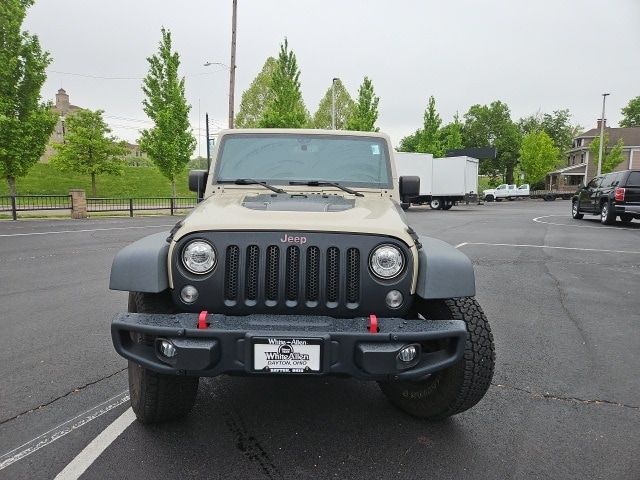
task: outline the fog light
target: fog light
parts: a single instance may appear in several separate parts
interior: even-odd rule
[[[191,304],[197,300],[198,296],[198,291],[195,287],[190,285],[186,285],[181,291],[181,298],[184,303]]]
[[[411,362],[416,359],[417,353],[418,353],[416,348],[413,344],[402,348],[398,354],[398,359],[403,362],[407,363]]]
[[[398,308],[402,305],[403,301],[403,296],[401,292],[397,290],[392,290],[387,293],[386,298],[386,303],[388,307],[393,309]]]
[[[166,340],[161,340],[159,348],[162,355],[168,358],[172,358],[176,356],[177,355],[177,351],[175,347],[170,341]]]

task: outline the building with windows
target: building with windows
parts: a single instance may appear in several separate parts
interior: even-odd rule
[[[575,190],[578,186],[586,183],[597,174],[598,155],[593,155],[589,148],[595,138],[599,138],[602,120],[598,119],[596,127],[586,131],[573,139],[572,148],[566,152],[567,163],[565,167],[549,173],[546,178],[546,188],[550,190]],[[634,168],[640,168],[640,127],[617,128],[607,127],[605,118],[605,133],[609,138],[609,147],[613,147],[621,138],[624,144],[623,151],[623,160],[615,167],[614,172]]]
[[[63,143],[65,134],[65,123],[68,116],[82,109],[82,107],[70,104],[70,98],[66,91],[61,87],[55,95],[55,103],[52,108],[60,115],[44,152],[39,161],[46,164],[55,152],[53,146],[54,143]],[[126,146],[129,151],[128,156],[136,158],[146,157],[146,154],[141,151],[139,145],[126,142]]]

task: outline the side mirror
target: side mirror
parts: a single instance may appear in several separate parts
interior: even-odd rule
[[[198,199],[201,199],[204,195],[205,190],[208,176],[208,170],[190,170],[188,180],[189,186],[189,190],[198,193]]]
[[[399,186],[400,196],[403,201],[406,199],[411,199],[419,196],[420,190],[420,176],[401,176],[399,179]]]

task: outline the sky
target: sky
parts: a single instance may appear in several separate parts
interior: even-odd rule
[[[640,95],[640,0],[291,0],[238,0],[236,106],[268,56],[277,56],[280,44],[286,36],[301,68],[302,94],[312,115],[335,76],[341,79],[354,98],[364,76],[369,76],[380,99],[378,127],[390,135],[394,144],[420,127],[429,96],[434,95],[438,111],[446,123],[458,112],[462,116],[471,105],[500,100],[510,105],[513,120],[532,114],[568,108],[575,123],[591,129],[601,115],[602,93],[607,92],[607,125],[616,126],[621,118],[620,110],[632,98]],[[204,115],[209,112],[213,131],[227,126],[229,71],[221,65],[203,66],[206,61],[230,64],[231,0],[54,0],[38,0],[29,12],[23,28],[37,35],[53,59],[41,96],[52,101],[58,88],[65,88],[73,105],[102,110],[115,135],[132,142],[138,138],[138,129],[151,126],[142,109],[141,81],[148,69],[146,58],[156,52],[162,26],[170,29],[181,60],[181,74],[186,77],[186,91],[194,133],[201,141],[194,154],[205,154]]]

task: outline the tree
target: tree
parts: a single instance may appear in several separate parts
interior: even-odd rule
[[[45,71],[51,60],[50,55],[42,50],[37,36],[21,31],[22,24],[25,18],[27,9],[33,4],[33,0],[1,0],[0,5],[0,177],[6,178],[10,195],[16,195],[16,178],[25,175],[43,154],[46,146],[57,120],[57,115],[51,108],[51,104],[40,102],[40,92],[46,77]]]
[[[400,141],[400,145],[399,143],[398,151],[403,152],[417,152],[420,133],[420,128],[413,133],[404,137]]]
[[[172,196],[176,196],[175,177],[185,168],[196,145],[196,141],[191,131],[188,115],[191,107],[187,104],[185,96],[185,78],[178,79],[178,70],[180,63],[178,52],[172,52],[172,40],[170,31],[161,28],[162,37],[157,54],[147,58],[149,65],[149,72],[143,81],[142,89],[146,97],[143,101],[144,110],[147,115],[155,124],[153,128],[142,131],[140,142],[140,147],[156,165],[164,176],[170,180],[172,185]]]
[[[286,37],[281,47],[275,70],[271,77],[269,99],[259,123],[260,128],[304,128],[309,122],[309,115],[303,101],[300,86],[300,72],[294,52],[289,50],[288,41]]]
[[[528,133],[523,137],[520,152],[520,168],[524,172],[526,180],[530,183],[536,183],[544,179],[547,173],[551,171],[556,165],[561,151],[555,146],[553,141],[549,135],[541,130]]]
[[[50,160],[52,166],[63,171],[87,174],[91,175],[92,193],[93,197],[97,197],[96,182],[96,176],[100,174],[122,175],[125,162],[123,157],[127,152],[124,142],[117,142],[115,138],[108,134],[112,132],[102,118],[103,111],[80,110],[66,118],[64,143],[53,144],[56,153]]]
[[[604,137],[604,144],[601,169],[601,173],[611,173],[623,160],[623,151],[624,143],[622,139],[619,139],[617,143],[612,147],[609,146],[609,134],[605,132]],[[591,156],[597,164],[599,156],[600,137],[596,136],[589,146]]]
[[[347,121],[346,130],[365,131],[380,131],[375,125],[378,117],[378,108],[379,98],[375,94],[373,84],[369,78],[365,76],[363,82],[359,88],[358,99]]]
[[[345,129],[347,121],[350,116],[355,104],[345,87],[340,79],[336,79],[329,88],[320,102],[317,110],[312,119],[312,124],[314,128],[330,129],[332,126],[332,115],[333,95],[335,91],[336,127],[337,130]]]
[[[454,121],[446,125],[440,129],[440,138],[442,148],[442,152],[445,156],[448,151],[462,148],[464,147],[462,134],[463,126],[459,119],[457,111],[454,117]]]
[[[465,115],[465,122],[463,130],[463,139],[465,147],[481,147],[492,146],[497,149],[497,158],[480,162],[480,173],[494,176],[504,174],[507,183],[513,183],[513,173],[518,160],[521,138],[521,134],[519,128],[511,119],[509,106],[500,101],[495,101],[488,105],[473,105]]]
[[[575,131],[576,127],[572,125],[570,121],[571,115],[568,109],[556,110],[551,114],[546,113],[542,114],[539,112],[519,120],[518,125],[523,135],[541,130],[548,134],[553,141],[554,145],[559,149],[561,153],[571,148],[572,141],[575,136]]]
[[[623,118],[619,125],[622,127],[640,127],[640,95],[630,100],[626,107],[622,108],[621,112],[623,116]]]
[[[423,127],[420,131],[418,141],[418,151],[421,152],[431,153],[436,157],[442,157],[442,148],[440,130],[442,122],[441,118],[435,108],[435,97],[429,96],[428,105],[423,115]]]
[[[277,60],[273,57],[268,57],[262,69],[251,83],[248,89],[243,92],[239,110],[234,122],[237,128],[255,128],[259,127],[260,121],[263,117],[266,106],[271,101],[272,97],[271,83],[277,66]]]

